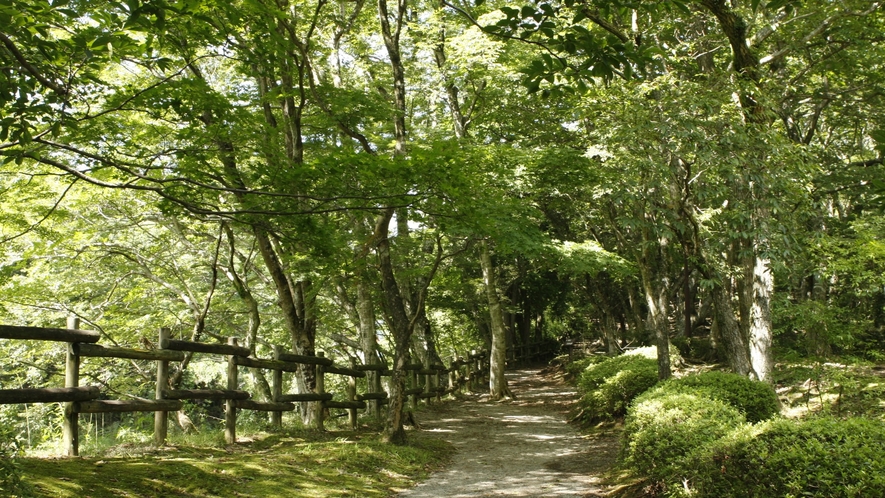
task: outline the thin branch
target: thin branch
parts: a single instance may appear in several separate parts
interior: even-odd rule
[[[413,330],[418,318],[422,315],[422,311],[424,307],[428,289],[443,260],[452,258],[468,250],[469,246],[469,240],[464,248],[446,255],[443,254],[441,240],[441,236],[438,236],[436,241],[437,243],[437,255],[433,265],[426,279],[425,285],[419,290],[418,297],[418,302],[409,324],[409,330]]]
[[[617,37],[624,44],[631,42],[630,38],[615,26],[598,15],[598,13],[591,11],[589,7],[584,6],[581,10],[584,15],[593,22],[605,30]]]
[[[344,196],[322,197],[300,194],[294,194],[244,188],[237,188],[203,183],[186,177],[152,178],[133,170],[137,165],[120,162],[95,154],[67,144],[42,139],[33,141],[46,145],[62,149],[95,161],[133,176],[131,181],[121,184],[113,184],[102,182],[100,186],[119,188],[133,188],[161,192],[160,187],[137,186],[132,182],[140,180],[161,185],[180,183],[218,192],[231,193],[237,195],[251,195],[299,200],[309,200],[321,203],[327,203],[346,200],[361,200],[369,202],[376,202],[405,197],[418,197],[410,194],[401,195],[397,194],[378,196]],[[82,171],[76,170],[83,179],[87,176]],[[65,168],[65,171],[71,172],[76,171],[71,168]],[[28,156],[35,160],[33,156]]]
[[[17,234],[1,239],[0,240],[0,245],[4,244],[23,236],[31,232],[41,225],[45,221],[57,210],[61,203],[78,179],[74,178],[70,185],[68,185],[50,209],[46,212],[42,218],[23,231]]]
[[[503,39],[512,40],[540,47],[563,64],[565,64],[566,61],[546,45],[543,43],[533,40],[526,39],[503,33],[491,33],[485,30],[486,27],[480,24],[470,13],[446,0],[444,0],[440,3],[456,11],[471,23],[478,28],[484,33]]]
[[[64,96],[68,95],[68,90],[51,81],[41,74],[37,68],[30,63],[18,49],[12,40],[5,35],[4,33],[0,32],[0,41],[12,54],[25,70],[46,87],[51,89],[57,93]]]
[[[774,53],[760,59],[759,64],[767,64],[778,60],[782,58],[798,46],[804,45],[819,35],[835,21],[840,18],[845,17],[863,17],[871,14],[879,8],[880,2],[874,2],[868,10],[858,13],[846,12],[848,13],[839,12],[827,18],[819,25],[796,44],[795,45],[786,47]]]
[[[152,192],[194,214],[218,216],[233,219],[239,215],[295,216],[356,211],[372,212],[385,210],[389,207],[397,209],[411,207],[415,202],[428,198],[424,195],[407,194],[387,196],[383,199],[414,199],[414,201],[382,206],[342,206],[289,211],[285,210],[263,210],[259,209],[225,210],[214,208],[201,207],[196,204],[171,195],[165,192],[161,188],[139,185],[132,183],[119,184],[107,182],[95,179],[76,169],[53,160],[31,153],[26,153],[25,157],[62,170],[93,185],[114,189],[128,189]],[[261,194],[254,191],[247,191],[253,194]],[[367,198],[357,198],[361,200],[371,200]]]
[[[117,106],[102,111],[94,115],[86,115],[77,119],[78,122],[80,122],[100,117],[104,115],[123,110],[137,111],[139,109],[126,109],[125,106],[147,92],[154,89],[180,75],[189,67],[184,65],[183,67],[166,77],[161,79],[150,85],[132,94]],[[202,56],[206,58],[210,56]]]

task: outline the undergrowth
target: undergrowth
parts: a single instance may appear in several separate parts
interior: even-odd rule
[[[727,373],[711,372],[687,376],[660,384],[638,396],[629,407],[625,421],[620,471],[624,473],[611,477],[620,488],[610,496],[728,497],[845,497],[885,496],[885,436],[884,369],[861,363],[849,364],[826,363],[818,361],[778,366],[774,378],[778,395],[770,386]],[[599,387],[622,373],[616,368],[605,379],[593,381]],[[782,415],[778,413],[778,403],[783,405]]]
[[[283,433],[256,435],[249,442],[226,446],[214,438],[203,438],[200,443],[152,449],[141,446],[104,452],[105,456],[68,459],[22,458],[23,479],[31,488],[31,493],[12,496],[67,498],[86,496],[94,498],[161,496],[192,497],[249,497],[268,496],[331,497],[341,496],[384,497],[409,486],[442,464],[453,453],[450,445],[417,432],[411,433],[408,445],[398,446],[383,443],[376,432],[346,432],[322,433],[307,429]]]

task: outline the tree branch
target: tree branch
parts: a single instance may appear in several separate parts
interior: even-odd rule
[[[44,215],[41,219],[31,224],[28,228],[17,234],[1,239],[0,240],[0,245],[4,244],[23,236],[33,231],[51,216],[57,209],[70,190],[71,190],[78,179],[74,178],[70,185],[68,185],[48,211]]]
[[[627,44],[631,42],[629,37],[615,26],[597,14],[599,13],[591,10],[588,6],[584,6],[581,10],[584,15],[594,23],[615,36],[623,43]]]
[[[819,35],[831,25],[835,21],[843,17],[863,17],[871,14],[879,8],[881,2],[874,2],[868,10],[856,13],[852,12],[839,12],[827,18],[819,25],[804,37],[797,43],[787,47],[767,56],[763,57],[759,60],[759,64],[768,64],[779,60],[797,47],[804,45]]]
[[[22,67],[26,71],[46,87],[51,89],[57,93],[64,96],[68,95],[68,89],[65,88],[51,81],[40,73],[38,69],[27,60],[11,39],[7,37],[4,33],[0,32],[0,41],[12,54]]]

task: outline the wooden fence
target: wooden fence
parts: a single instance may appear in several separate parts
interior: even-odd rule
[[[313,402],[315,426],[323,430],[325,409],[343,409],[348,411],[350,426],[356,428],[357,410],[370,408],[377,415],[380,406],[387,403],[387,393],[381,389],[380,376],[390,375],[387,365],[357,365],[353,360],[348,367],[337,366],[320,351],[316,357],[284,353],[282,348],[275,346],[273,359],[252,358],[249,348],[239,346],[236,338],[230,338],[227,344],[210,344],[170,339],[168,329],[161,329],[156,349],[137,349],[97,345],[100,335],[96,332],[79,330],[79,320],[68,319],[67,329],[0,325],[0,339],[44,340],[68,343],[66,358],[65,383],[64,388],[20,389],[0,389],[0,404],[64,402],[63,443],[67,456],[79,455],[79,413],[155,412],[154,445],[165,445],[168,429],[168,412],[181,410],[183,400],[220,400],[225,402],[225,438],[228,443],[236,443],[237,410],[253,410],[271,412],[272,425],[282,426],[282,412],[295,410],[295,403]],[[88,357],[133,359],[157,361],[155,399],[106,400],[97,386],[80,386],[80,360]],[[423,399],[429,401],[460,390],[463,386],[480,387],[488,376],[488,352],[474,350],[465,357],[453,358],[450,366],[411,364],[406,366],[408,384],[405,392],[414,408]],[[169,383],[169,362],[183,361],[187,352],[227,356],[227,389],[171,389]],[[254,401],[248,392],[238,389],[238,366],[269,370],[272,374],[272,401]],[[315,393],[283,393],[283,372],[295,372],[300,368],[314,368],[316,375]],[[345,390],[347,400],[337,401],[325,389],[326,374],[345,375],[348,379]],[[377,373],[369,378],[366,393],[357,393],[356,379],[365,377],[368,371]]]
[[[534,341],[528,343],[506,347],[506,359],[508,366],[522,365],[535,363],[550,360],[558,353],[561,347],[558,343],[547,341]]]

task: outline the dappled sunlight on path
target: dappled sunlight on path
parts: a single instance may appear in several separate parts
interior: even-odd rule
[[[423,430],[437,434],[454,445],[457,451],[449,467],[412,489],[399,494],[401,498],[473,497],[587,497],[602,496],[604,491],[599,484],[599,474],[611,465],[617,450],[616,436],[583,436],[573,427],[566,423],[567,412],[577,396],[574,390],[549,376],[543,376],[539,370],[519,370],[508,373],[508,382],[518,399],[501,402],[489,402],[487,396],[469,396],[463,401],[452,401],[423,410],[417,416]]]

